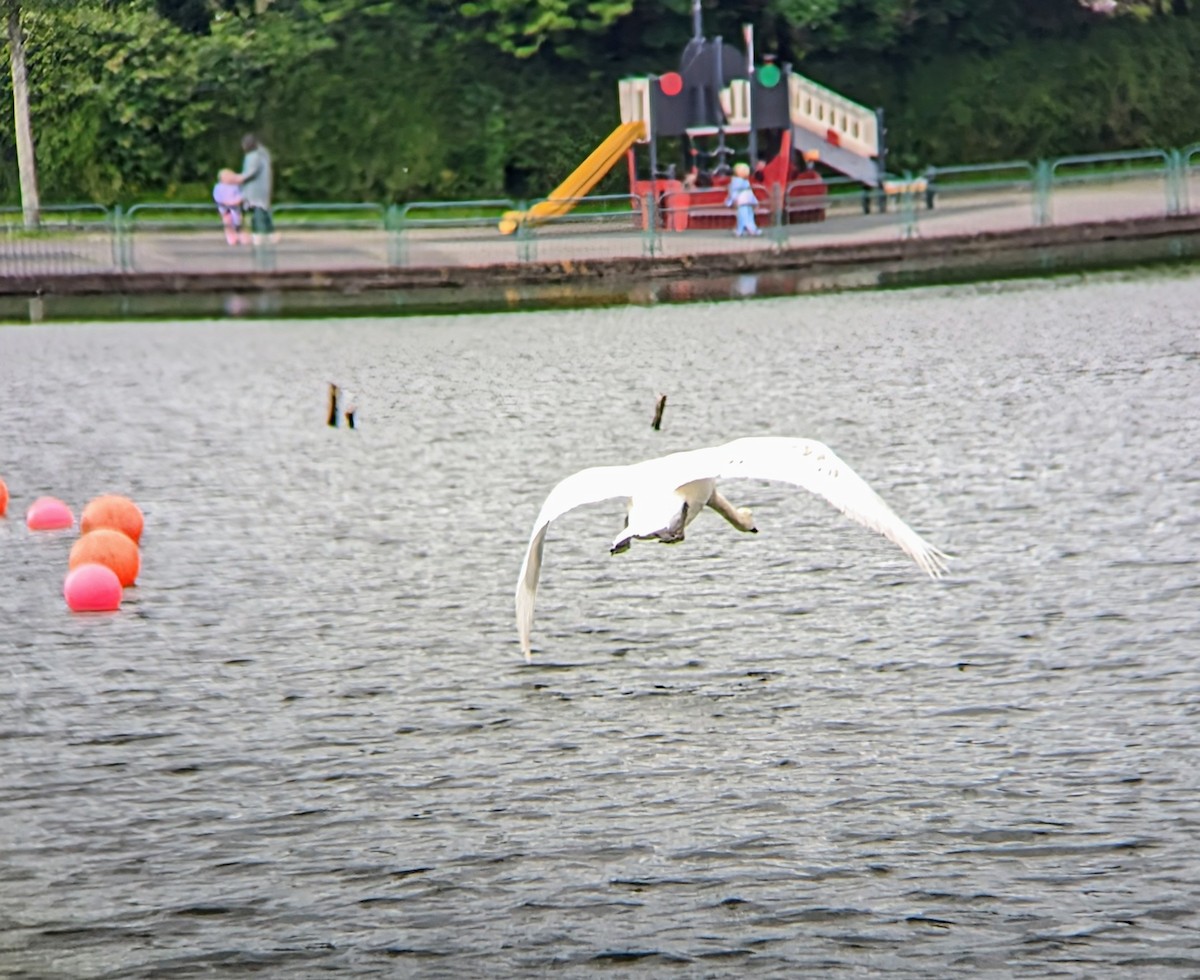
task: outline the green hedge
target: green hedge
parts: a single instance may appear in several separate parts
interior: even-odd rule
[[[204,36],[187,35],[158,16],[145,0],[122,5],[80,6],[52,21],[30,18],[30,68],[41,187],[46,202],[96,201],[126,205],[138,200],[205,200],[219,167],[238,165],[242,132],[256,128],[276,157],[278,199],[301,201],[404,201],[539,196],[551,191],[619,122],[616,81],[631,71],[666,70],[674,65],[614,41],[625,61],[615,60],[600,43],[582,64],[542,54],[523,62],[463,33],[460,23],[430,21],[393,4],[388,16],[357,15],[328,24],[281,3],[252,21],[225,16]],[[886,55],[860,51],[799,63],[796,68],[858,101],[886,108],[892,170],[1158,146],[1184,146],[1200,138],[1200,16],[1092,21],[1069,36],[1017,38],[992,52],[925,53],[913,46]],[[0,76],[0,199],[12,204],[18,197],[8,70]],[[600,190],[623,191],[624,173],[614,173]]]

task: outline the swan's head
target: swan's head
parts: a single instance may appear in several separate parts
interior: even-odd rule
[[[750,508],[743,507],[735,508],[735,513],[738,523],[738,528],[743,531],[753,533],[757,533],[757,529]]]

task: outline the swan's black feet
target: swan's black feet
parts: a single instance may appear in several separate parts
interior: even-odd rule
[[[667,544],[676,543],[683,541],[688,511],[688,504],[686,500],[682,505],[680,512],[667,528],[660,531],[655,535],[661,543]]]
[[[621,554],[629,550],[632,538],[626,538],[613,545],[610,550],[610,554],[613,555]]]

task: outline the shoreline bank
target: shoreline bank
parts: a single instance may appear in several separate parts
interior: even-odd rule
[[[835,244],[795,244],[749,251],[703,251],[674,255],[407,267],[173,272],[160,271],[0,275],[0,319],[9,322],[117,316],[243,316],[453,312],[707,300],[873,288],[888,288],[1067,273],[1164,263],[1185,263],[1200,260],[1200,214],[1146,217]]]

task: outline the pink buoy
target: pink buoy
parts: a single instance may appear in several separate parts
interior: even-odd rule
[[[9,499],[9,492],[4,480],[0,477],[0,519],[6,516],[7,507]]]
[[[61,500],[51,497],[39,497],[28,508],[26,514],[26,522],[29,530],[52,530],[70,528],[74,523],[74,516],[70,508]]]
[[[105,565],[93,563],[79,565],[70,571],[64,581],[63,591],[68,607],[74,612],[105,612],[117,610],[122,600],[123,589],[117,574]]]

